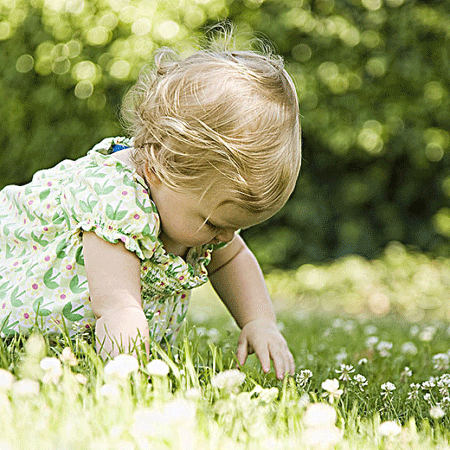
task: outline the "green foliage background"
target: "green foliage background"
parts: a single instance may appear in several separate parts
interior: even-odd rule
[[[118,122],[118,111],[123,95],[136,78],[142,66],[151,62],[152,52],[161,45],[170,45],[183,52],[193,48],[208,26],[225,19],[233,20],[244,40],[255,36],[268,38],[284,58],[297,86],[303,118],[303,166],[297,189],[286,207],[270,221],[244,234],[264,267],[294,267],[301,263],[330,259],[354,252],[372,258],[390,241],[394,240],[442,255],[450,254],[450,133],[450,55],[450,0],[444,0],[159,0],[0,0],[0,186],[28,182],[36,170],[52,166],[64,158],[78,158],[103,137],[124,133]]]

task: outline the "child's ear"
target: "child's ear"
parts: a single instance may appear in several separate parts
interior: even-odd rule
[[[161,180],[157,175],[153,167],[152,168],[148,162],[145,167],[145,177],[147,182],[151,185],[156,187],[160,185],[161,184]]]

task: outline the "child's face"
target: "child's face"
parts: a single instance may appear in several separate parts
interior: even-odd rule
[[[152,198],[156,205],[161,221],[161,233],[172,242],[183,247],[194,247],[206,244],[214,244],[231,241],[236,231],[240,229],[248,228],[261,222],[273,215],[277,211],[265,212],[258,214],[250,213],[232,201],[223,184],[217,183],[203,196],[193,193],[177,193],[158,180],[158,183],[151,183],[150,188]]]

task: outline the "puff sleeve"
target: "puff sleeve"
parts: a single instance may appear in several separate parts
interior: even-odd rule
[[[93,231],[101,238],[111,243],[123,242],[126,248],[136,254],[141,260],[150,259],[155,250],[160,225],[156,207],[150,198],[147,187],[141,177],[136,174],[135,170],[111,156],[103,155],[95,151],[91,151],[82,165],[75,171],[71,175],[64,184],[61,202],[74,233],[82,231]]]

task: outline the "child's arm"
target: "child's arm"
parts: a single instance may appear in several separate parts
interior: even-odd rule
[[[265,373],[270,370],[270,359],[272,359],[277,376],[280,380],[288,372],[293,374],[295,369],[294,359],[288,348],[285,340],[278,330],[273,306],[269,296],[259,264],[240,236],[236,235],[226,247],[213,251],[211,263],[208,268],[212,285],[242,330],[238,343],[237,356],[241,365],[245,363],[248,353],[256,352]]]
[[[140,289],[140,260],[135,254],[127,250],[122,243],[112,244],[105,241],[92,232],[83,232],[83,251],[91,301],[92,310],[96,317],[96,342],[97,350],[102,357],[110,356],[115,357],[122,349],[127,352],[132,350],[135,343],[139,344],[144,338],[147,351],[149,334],[147,321],[142,308]]]

